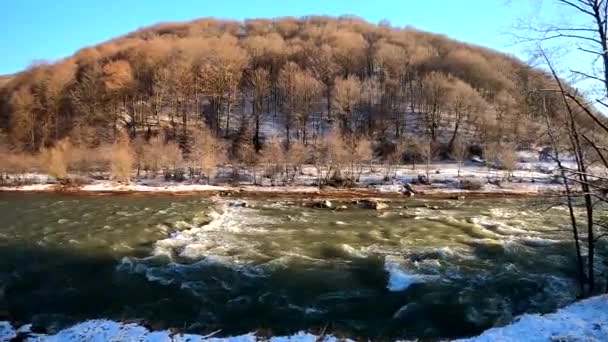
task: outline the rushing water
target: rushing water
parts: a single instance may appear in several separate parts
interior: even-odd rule
[[[228,199],[193,196],[68,196],[45,194],[0,194],[0,321],[9,320],[16,324],[31,323],[40,331],[53,332],[80,321],[96,318],[138,322],[155,329],[174,328],[191,333],[206,334],[221,329],[219,336],[236,335],[255,331],[263,335],[290,334],[301,330],[359,339],[423,338],[430,339],[460,337],[475,334],[491,326],[504,324],[523,312],[549,312],[574,299],[575,271],[572,246],[564,208],[551,208],[545,200],[515,200],[419,201],[393,202],[387,211],[360,209],[348,202],[343,210],[315,209],[300,201],[248,200],[248,208]]]

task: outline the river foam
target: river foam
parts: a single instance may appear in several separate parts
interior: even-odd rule
[[[384,269],[388,274],[387,290],[392,291],[402,291],[416,283],[423,283],[429,280],[437,279],[437,276],[416,274],[407,271],[403,266],[400,258],[389,255],[385,257]]]
[[[166,256],[172,259],[176,258],[196,261],[211,257],[234,256],[225,258],[223,260],[243,259],[259,256],[256,247],[256,243],[250,239],[238,238],[237,234],[265,234],[269,232],[262,225],[270,223],[269,219],[258,214],[255,209],[247,208],[224,203],[219,205],[220,209],[211,211],[208,215],[212,220],[204,226],[192,226],[188,229],[182,230],[172,233],[170,237],[156,242],[154,246],[153,256]]]

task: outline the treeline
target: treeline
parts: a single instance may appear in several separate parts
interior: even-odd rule
[[[85,149],[113,146],[126,137],[132,146],[178,146],[171,154],[187,160],[204,158],[190,154],[215,152],[214,161],[244,162],[279,141],[283,153],[291,155],[292,146],[322,146],[329,136],[337,135],[350,150],[366,150],[358,142],[370,143],[371,155],[384,160],[406,156],[403,145],[418,146],[411,155],[419,159],[458,155],[463,146],[485,146],[526,147],[537,143],[542,137],[542,110],[548,106],[560,107],[559,96],[544,91],[553,84],[547,75],[507,55],[411,28],[396,28],[384,23],[375,25],[358,18],[310,16],[301,18],[253,19],[240,22],[205,18],[186,23],[165,23],[146,28],[95,46],[82,49],[70,57],[52,64],[39,63],[12,77],[0,90],[0,144],[12,152],[34,153],[51,150],[60,142],[69,141],[70,146]],[[199,145],[202,138],[224,147],[204,150]]]

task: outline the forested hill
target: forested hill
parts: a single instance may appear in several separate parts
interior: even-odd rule
[[[0,75],[0,87],[1,87],[8,83],[12,77],[12,75]]]
[[[185,23],[161,23],[76,52],[73,56],[51,64],[37,64],[14,76],[0,90],[0,126],[3,144],[14,149],[36,151],[68,136],[73,144],[99,145],[112,142],[120,132],[128,132],[131,138],[161,136],[167,141],[177,141],[186,151],[191,131],[204,124],[217,136],[232,141],[249,142],[259,150],[270,136],[281,138],[287,148],[292,143],[312,144],[334,127],[344,135],[362,135],[379,144],[407,139],[426,139],[452,150],[455,140],[478,144],[490,141],[529,145],[538,138],[543,92],[548,79],[545,74],[508,55],[411,28],[398,28],[385,24],[376,25],[354,17],[309,16],[301,18],[251,19],[244,22],[204,18]]]

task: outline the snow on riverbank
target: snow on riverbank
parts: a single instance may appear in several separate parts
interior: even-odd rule
[[[29,333],[29,325],[24,329],[14,329],[8,322],[0,322],[0,341],[8,341],[15,338],[19,335],[24,341],[39,342],[74,342],[97,341],[127,341],[150,342],[251,342],[268,339],[260,339],[253,333],[236,336],[218,338],[211,335],[199,335],[175,333],[169,330],[159,331],[150,331],[146,328],[137,324],[126,324],[108,320],[89,320],[60,331],[56,334],[50,335]],[[299,332],[293,335],[271,337],[269,342],[337,342],[338,338],[331,336],[320,337],[306,332]]]
[[[511,181],[506,182],[506,171],[492,170],[480,164],[470,163],[462,167],[459,174],[456,163],[435,163],[430,165],[429,171],[430,185],[416,184],[420,176],[425,176],[424,166],[413,167],[404,165],[394,168],[389,176],[391,180],[385,181],[386,171],[385,165],[376,165],[364,168],[356,188],[344,189],[350,191],[371,192],[383,195],[399,194],[405,191],[404,185],[409,182],[418,194],[433,195],[456,195],[461,193],[502,194],[541,194],[561,191],[561,185],[554,182],[554,164],[545,162],[522,162],[512,174]],[[221,192],[228,191],[232,192],[294,194],[310,194],[338,192],[343,190],[328,188],[321,190],[315,185],[316,171],[312,165],[302,167],[302,173],[297,175],[293,182],[289,185],[272,186],[269,179],[257,179],[262,185],[252,185],[251,178],[245,169],[240,172],[242,179],[237,183],[227,180],[222,182],[220,177],[217,185],[210,185],[187,182],[168,182],[161,178],[151,179],[134,179],[129,185],[107,180],[91,180],[91,183],[67,189],[62,188],[46,175],[40,174],[31,174],[11,177],[8,181],[27,185],[10,185],[0,186],[0,191],[46,192],[59,190],[98,193],[122,193],[135,192],[156,193]],[[478,183],[474,188],[463,186],[463,182]],[[229,170],[224,170],[222,174],[229,174]]]
[[[608,341],[608,294],[587,299],[570,305],[559,310],[555,313],[543,315],[535,314],[526,314],[519,317],[512,323],[504,327],[489,329],[479,336],[468,339],[458,340],[462,342],[523,341]]]
[[[527,314],[519,317],[512,323],[504,327],[490,329],[478,336],[468,339],[456,340],[461,342],[524,341],[608,341],[608,294],[587,299],[570,305],[559,310],[555,313],[543,315],[537,314]],[[19,336],[21,340],[42,342],[101,341],[148,341],[152,342],[171,341],[185,341],[194,342],[198,341],[221,342],[252,342],[265,339],[259,338],[253,333],[236,336],[217,338],[209,335],[205,336],[190,334],[175,333],[169,330],[159,331],[150,331],[143,326],[134,323],[129,324],[105,320],[89,320],[60,331],[55,334],[50,335],[30,333],[31,325],[26,325],[17,329],[7,322],[0,322],[0,341],[8,341]],[[317,341],[332,342],[340,340],[332,335],[321,337],[305,332],[299,332],[293,335],[269,338],[270,342],[312,342]]]

